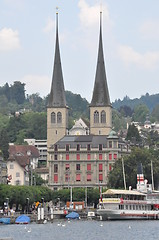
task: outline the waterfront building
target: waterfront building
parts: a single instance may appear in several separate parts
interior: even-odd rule
[[[118,137],[112,129],[112,108],[110,100],[106,74],[102,38],[102,13],[100,13],[100,23],[99,42],[97,63],[94,87],[90,108],[90,126],[83,128],[83,131],[73,131],[77,129],[77,123],[69,132],[68,127],[68,107],[66,104],[65,94],[61,60],[59,47],[58,26],[58,12],[56,15],[56,35],[55,54],[53,72],[52,82],[47,111],[47,153],[48,151],[47,165],[49,169],[49,187],[54,190],[72,187],[96,187],[102,186],[106,187],[107,185],[109,171],[111,171],[113,165],[122,155]]]
[[[36,147],[39,151],[39,156],[40,154],[38,161],[38,167],[45,167],[47,162],[47,140],[45,139],[41,140],[41,139],[36,140],[38,139],[23,139],[25,140],[23,141],[28,143],[28,145],[32,145]]]
[[[10,145],[9,148],[9,157],[7,162],[8,176],[10,176],[10,184],[13,185],[29,185],[29,173],[30,171],[31,179],[31,184],[32,186],[33,178],[33,171],[37,168],[38,164],[39,153],[38,149],[34,146],[24,145]]]

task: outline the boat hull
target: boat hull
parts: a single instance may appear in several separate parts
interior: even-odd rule
[[[126,211],[114,210],[98,209],[97,211],[97,215],[99,216],[101,220],[154,220],[152,219],[156,220],[159,219],[159,211],[147,211],[149,212],[143,211],[136,211],[138,212],[132,211]]]

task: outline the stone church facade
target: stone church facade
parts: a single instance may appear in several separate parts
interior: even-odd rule
[[[108,175],[115,161],[121,157],[122,152],[118,142],[118,138],[112,128],[112,110],[107,83],[102,38],[102,13],[100,13],[100,26],[99,41],[97,65],[92,100],[90,104],[90,125],[88,134],[82,135],[70,135],[68,129],[68,107],[66,104],[65,92],[60,54],[58,30],[58,12],[56,15],[56,40],[53,73],[52,82],[47,111],[47,148],[48,154],[47,165],[49,168],[49,187],[54,190],[71,187],[88,187],[107,186]]]

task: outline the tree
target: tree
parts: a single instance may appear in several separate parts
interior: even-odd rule
[[[125,119],[121,116],[121,112],[120,114],[117,110],[113,109],[112,114],[112,123],[115,131],[118,131],[122,129],[126,129],[126,123]]]
[[[25,89],[25,84],[20,82],[21,81],[15,81],[13,85],[12,84],[10,89],[11,93],[11,99],[14,100],[19,104],[23,104],[25,100],[25,91],[24,87]]]
[[[138,122],[144,123],[146,119],[146,116],[149,115],[149,110],[147,106],[143,104],[139,104],[141,105],[137,105],[134,109],[134,113],[132,119],[133,121]]]
[[[9,139],[8,134],[6,130],[7,129],[2,129],[0,132],[0,150],[2,151],[2,155],[5,161],[6,160],[7,160],[9,156],[9,151],[8,153],[9,145]]]
[[[158,188],[159,182],[159,178],[158,174],[159,168],[159,151],[150,150],[146,149],[134,148],[129,156],[125,157],[124,160],[124,166],[125,172],[127,189],[130,185],[131,186],[136,189],[137,177],[137,167],[139,163],[142,163],[143,169],[143,173],[145,177],[148,181],[148,183],[151,183],[152,176],[151,175],[151,160],[153,164],[154,174],[154,178],[155,188]],[[108,183],[109,187],[114,188],[124,188],[122,162],[120,158],[114,165],[112,170],[109,175]]]
[[[155,106],[152,111],[152,114],[151,114],[153,118],[155,118],[156,121],[159,121],[159,104]]]
[[[127,117],[129,117],[127,116],[131,117],[133,113],[133,111],[129,106],[123,105],[125,106],[121,106],[119,110],[119,112],[123,115],[121,116]]]
[[[134,142],[139,142],[141,140],[138,130],[134,124],[130,124],[132,125],[129,125],[127,134],[126,139],[127,140],[131,140],[129,141],[136,143]]]

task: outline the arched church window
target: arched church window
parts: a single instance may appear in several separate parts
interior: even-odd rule
[[[56,123],[56,116],[55,112],[52,112],[51,115],[51,123]]]
[[[57,123],[61,123],[62,121],[62,114],[63,113],[59,112],[57,114]]]
[[[101,123],[106,123],[106,112],[103,110],[101,113]]]
[[[99,123],[99,112],[96,110],[94,113],[94,123]]]

